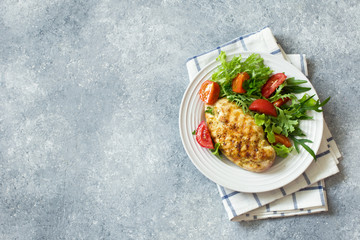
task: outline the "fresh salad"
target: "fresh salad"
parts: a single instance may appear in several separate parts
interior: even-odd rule
[[[308,81],[289,78],[283,73],[274,73],[269,67],[265,65],[262,57],[258,54],[251,54],[247,59],[243,60],[241,55],[233,57],[231,61],[226,61],[226,52],[221,52],[217,59],[221,64],[212,75],[211,79],[204,82],[201,87],[199,94],[201,100],[208,104],[212,105],[220,98],[226,98],[235,103],[245,112],[253,116],[257,125],[262,126],[266,135],[268,141],[273,147],[279,157],[286,157],[295,148],[298,153],[300,145],[312,155],[316,161],[316,156],[314,152],[306,143],[310,143],[299,126],[301,120],[308,120],[313,118],[306,113],[311,110],[318,112],[322,111],[321,107],[325,105],[330,99],[330,97],[322,102],[314,99],[315,94],[311,96],[306,93],[312,88],[300,86]],[[210,136],[206,128],[206,124],[202,123],[197,130],[192,133],[196,135],[197,141],[203,146],[211,149],[214,154],[219,155],[219,146],[213,146]],[[305,93],[301,98],[295,95],[300,93]],[[205,110],[211,112],[213,108],[209,107]]]

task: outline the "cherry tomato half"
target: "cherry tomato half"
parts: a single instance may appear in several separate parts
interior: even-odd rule
[[[206,124],[205,121],[202,121],[199,125],[196,131],[196,139],[200,146],[211,149],[214,149],[214,146],[211,138],[210,133]]]
[[[220,87],[218,83],[210,81],[211,80],[206,80],[201,86],[199,93],[200,97],[201,100],[206,103],[211,105],[215,103],[217,100],[219,96],[220,92]]]
[[[243,85],[244,81],[250,79],[250,77],[248,73],[247,72],[244,72],[240,73],[233,79],[232,84],[232,88],[233,92],[240,93],[246,93],[246,91],[243,87]]]
[[[274,105],[267,100],[263,99],[257,99],[250,104],[249,108],[250,110],[262,113],[276,117],[277,117],[277,113],[275,108]]]
[[[291,99],[289,98],[285,98],[281,99],[282,98],[279,99],[274,102],[273,103],[274,106],[279,107],[283,105]]]
[[[275,136],[275,142],[283,145],[289,148],[289,147],[293,146],[292,145],[290,141],[289,138],[286,137],[286,136],[279,134],[274,134]]]
[[[272,93],[274,93],[277,88],[278,87],[284,82],[287,77],[284,73],[278,73],[276,74],[271,76],[262,88],[262,96],[266,97],[264,98],[268,98],[270,97]]]

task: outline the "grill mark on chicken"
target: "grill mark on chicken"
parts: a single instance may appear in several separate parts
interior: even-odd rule
[[[229,101],[225,98],[218,100],[213,106],[212,104],[214,115],[205,112],[205,115],[211,136],[214,142],[220,144],[220,149],[227,158],[239,166],[249,171],[260,172],[264,171],[272,165],[275,159],[275,151],[267,141],[262,127],[256,125],[253,117],[248,114],[244,114],[241,108],[234,103]]]

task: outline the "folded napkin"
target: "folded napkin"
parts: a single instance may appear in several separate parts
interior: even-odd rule
[[[317,153],[317,162],[314,161],[304,173],[292,182],[278,189],[266,192],[258,193],[244,193],[231,190],[219,185],[217,186],[224,206],[230,220],[233,221],[247,221],[257,219],[273,218],[278,217],[300,215],[325,211],[328,211],[324,179],[338,172],[339,170],[337,165],[341,155],[333,138],[325,122],[324,123],[324,130],[320,147]],[[289,61],[306,75],[308,74],[305,55],[299,54],[291,54],[287,55],[278,44],[270,29],[266,27],[258,31],[242,36],[218,47],[208,52],[189,58],[186,64],[190,81],[192,81],[198,72],[205,66],[216,58],[221,51],[229,53],[240,53],[245,51],[269,53]]]

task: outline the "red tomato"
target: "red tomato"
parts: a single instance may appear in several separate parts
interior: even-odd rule
[[[280,144],[284,145],[289,148],[289,147],[293,146],[292,145],[290,141],[289,138],[286,137],[286,136],[278,134],[274,134],[275,136],[275,142]]]
[[[250,104],[249,109],[253,111],[255,111],[269,115],[276,117],[277,117],[277,113],[275,108],[274,105],[267,100],[263,99],[257,99]]]
[[[283,99],[279,99],[274,102],[273,103],[274,106],[279,107],[283,105],[291,99],[289,98],[285,98]]]
[[[200,97],[201,100],[206,103],[211,105],[215,103],[217,100],[219,96],[220,92],[220,87],[218,83],[210,81],[211,80],[206,80],[201,86],[199,93]]]
[[[262,96],[266,97],[264,98],[269,98],[274,91],[284,82],[287,77],[284,73],[278,73],[276,74],[271,76],[262,88]]]
[[[196,131],[196,139],[200,146],[211,149],[214,149],[214,146],[211,138],[210,133],[206,124],[205,121],[202,121],[199,125]]]
[[[244,89],[242,85],[243,85],[244,81],[250,79],[250,77],[247,72],[244,72],[240,73],[233,79],[232,84],[232,88],[233,92],[240,93],[246,93],[246,90]]]

